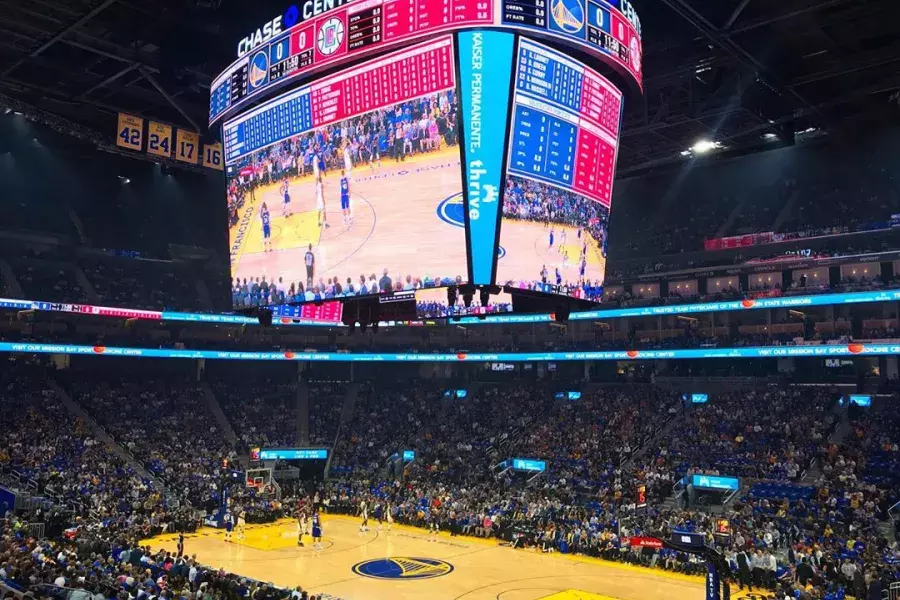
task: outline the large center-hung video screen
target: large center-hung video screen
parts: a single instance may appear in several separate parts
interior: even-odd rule
[[[224,139],[230,233],[231,272],[235,287],[261,291],[237,296],[237,305],[269,304],[282,297],[285,302],[301,302],[466,283],[467,273],[465,222],[445,216],[462,210],[462,189],[458,126],[458,97],[452,36],[443,36],[294,89],[224,124]],[[274,285],[279,292],[277,298],[270,291]]]
[[[497,283],[522,289],[561,294],[597,301],[601,299],[606,263],[607,234],[622,108],[622,93],[605,78],[578,62],[542,45],[520,38],[516,61],[514,94],[504,189],[496,277]]]

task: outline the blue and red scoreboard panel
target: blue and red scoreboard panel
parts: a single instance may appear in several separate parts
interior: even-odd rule
[[[571,45],[598,58],[638,85],[642,85],[642,44],[639,18],[627,0],[346,0],[334,8],[310,15],[308,19],[297,22],[296,15],[307,12],[294,10],[293,26],[250,49],[214,80],[211,86],[210,123],[232,114],[254,97],[273,91],[294,79],[306,78],[315,73],[343,62],[356,61],[384,51],[428,39],[436,34],[486,27],[505,29]]]

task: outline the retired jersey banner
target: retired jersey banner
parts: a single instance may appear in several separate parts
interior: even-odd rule
[[[169,158],[171,158],[173,142],[172,137],[172,126],[150,121],[148,127],[148,137],[147,152],[154,155]]]
[[[202,162],[202,166],[213,169],[220,170],[224,168],[223,163],[222,146],[219,142],[214,144],[207,144],[203,146]]]
[[[198,133],[178,129],[176,133],[177,136],[175,150],[175,157],[177,161],[185,162],[193,164],[197,164],[200,151],[199,137]]]
[[[117,146],[128,149],[140,151],[143,147],[143,137],[144,121],[142,118],[122,113],[119,113],[118,118],[117,140],[116,141]]]

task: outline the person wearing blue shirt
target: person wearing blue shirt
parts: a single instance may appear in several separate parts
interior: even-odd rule
[[[340,200],[341,210],[343,214],[344,223],[348,224],[352,223],[352,219],[350,203],[350,191],[348,178],[344,170],[341,171],[340,188]]]
[[[271,228],[269,211],[265,202],[263,202],[260,211],[260,217],[262,222],[264,253],[272,250],[271,241]]]

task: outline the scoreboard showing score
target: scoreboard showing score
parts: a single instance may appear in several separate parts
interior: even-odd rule
[[[231,271],[238,285],[253,281],[261,298],[275,287],[290,302],[301,303],[368,294],[405,291],[467,282],[467,265],[464,224],[441,216],[462,205],[462,192],[454,45],[452,36],[446,36],[362,64],[287,93],[225,123],[223,130],[230,222]]]
[[[466,26],[489,25],[493,23],[492,0],[358,0],[289,29],[286,34],[240,59],[213,82],[210,105],[210,122],[264,88],[271,88],[278,82],[312,72],[345,59],[352,55],[358,58],[374,52],[421,39],[439,32]]]
[[[509,286],[552,293],[561,293],[584,299],[599,299],[605,272],[607,229],[623,102],[622,93],[603,77],[576,61],[537,43],[520,38],[516,68],[513,109],[499,245],[507,249],[507,255],[498,261],[497,282]],[[514,255],[508,251],[523,239],[532,240],[538,256]]]
[[[353,0],[312,2],[307,0],[301,10],[288,11],[294,24],[285,31],[278,30],[247,51],[212,82],[210,102],[210,123],[224,116],[229,116],[253,97],[267,90],[272,91],[292,79],[304,77],[344,61],[357,60],[407,44],[420,42],[437,34],[464,29],[491,27],[530,31],[542,37],[572,44],[604,61],[640,86],[642,82],[642,44],[639,18],[627,0]],[[301,14],[310,17],[297,22]]]

